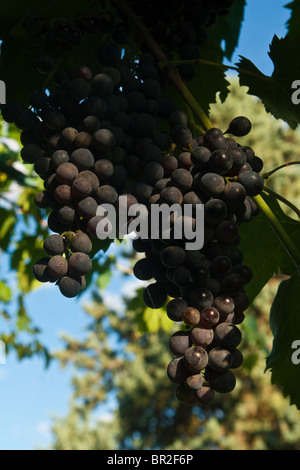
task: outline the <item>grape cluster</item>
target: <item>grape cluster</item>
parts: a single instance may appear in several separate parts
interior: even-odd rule
[[[92,248],[92,244],[88,235],[80,230],[75,232],[67,232],[62,235],[58,234],[49,235],[44,242],[43,246],[47,256],[40,259],[34,264],[33,271],[34,277],[40,282],[57,282],[61,293],[68,298],[74,297],[84,290],[86,286],[86,280],[85,276],[91,272],[92,268],[92,262],[89,256]]]
[[[25,18],[22,23],[23,30],[28,38],[41,46],[43,53],[35,58],[33,65],[36,71],[42,74],[49,74],[55,67],[55,62],[57,58],[61,58],[62,51],[66,52],[71,51],[74,47],[83,45],[85,40],[92,36],[95,43],[102,43],[105,37],[106,42],[112,41],[116,45],[125,45],[129,41],[131,32],[126,18],[120,18],[113,9],[111,12],[104,8],[104,2],[100,2],[99,8],[98,12],[77,15],[73,20],[67,19],[52,18],[46,15],[32,15]]]
[[[129,0],[128,4],[140,18],[150,31],[155,39],[161,46],[169,58],[185,60],[201,59],[201,49],[208,41],[208,29],[214,25],[219,17],[228,16],[235,0],[181,0],[160,2],[156,0]],[[106,9],[104,3],[100,7],[100,11],[77,16],[72,20],[52,19],[46,15],[28,16],[22,21],[22,26],[27,36],[40,44],[46,53],[36,58],[35,68],[42,74],[46,74],[53,70],[55,64],[54,57],[56,52],[60,58],[62,50],[70,50],[75,46],[80,46],[86,37],[93,35],[96,40],[103,40],[103,37],[117,45],[124,46],[128,43],[133,33],[127,17],[123,12],[121,8],[116,5],[110,11]],[[180,64],[178,69],[183,79],[188,80],[195,76],[195,70],[192,64]],[[149,52],[146,44],[141,43],[141,49],[145,52]],[[139,40],[138,34],[135,40]]]
[[[216,24],[218,17],[223,17],[229,14],[235,0],[189,0],[185,1],[181,0],[160,2],[159,0],[141,0],[143,1],[132,2],[135,11],[141,18],[151,32],[156,41],[160,44],[169,58],[185,60],[201,59],[201,47],[205,45],[208,41],[208,33],[209,29]],[[190,64],[182,64],[177,67],[181,75],[184,80],[192,79],[195,75],[195,68]]]
[[[251,123],[246,117],[240,116],[232,120],[227,131],[223,132],[217,128],[210,129],[203,135],[194,138],[183,122],[172,128],[171,135],[179,147],[184,147],[177,157],[169,155],[164,157],[159,164],[163,167],[163,171],[158,172],[159,166],[155,165],[156,176],[153,188],[149,193],[148,204],[181,204],[204,205],[204,246],[199,250],[186,250],[185,245],[187,239],[174,239],[174,219],[170,216],[170,238],[164,238],[162,233],[158,240],[148,240],[138,239],[133,242],[135,250],[146,255],[135,264],[134,273],[137,278],[144,281],[153,281],[144,289],[144,301],[148,307],[155,309],[165,306],[169,319],[182,324],[183,328],[170,337],[170,350],[174,357],[168,365],[167,373],[171,381],[177,384],[176,396],[181,401],[206,405],[213,400],[215,392],[228,393],[235,387],[236,379],[232,370],[240,366],[243,361],[242,353],[237,349],[242,339],[238,325],[243,322],[249,303],[245,288],[252,278],[252,270],[243,263],[243,254],[239,248],[240,238],[239,228],[241,224],[248,222],[258,214],[258,208],[252,198],[263,191],[264,182],[259,173],[263,167],[263,162],[250,147],[239,145],[235,139],[226,135],[245,136],[251,131]],[[194,227],[196,221],[193,217],[187,222]]]
[[[243,263],[243,255],[238,246],[240,241],[239,226],[257,215],[258,209],[252,198],[261,193],[264,184],[260,174],[264,164],[251,147],[242,146],[233,138],[248,135],[252,125],[246,117],[240,116],[232,120],[227,130],[211,128],[202,135],[192,135],[186,113],[179,109],[175,101],[162,95],[162,82],[159,69],[152,54],[145,52],[133,64],[121,56],[121,47],[114,43],[106,43],[98,49],[99,69],[95,74],[89,66],[78,66],[68,71],[60,70],[54,74],[51,93],[35,89],[29,96],[30,107],[14,102],[2,107],[2,118],[21,129],[21,156],[25,164],[31,164],[44,183],[44,190],[36,194],[34,201],[39,208],[48,210],[48,227],[52,233],[44,242],[45,256],[34,264],[33,273],[39,282],[55,282],[64,296],[75,297],[83,290],[92,267],[93,238],[97,238],[97,225],[104,217],[97,215],[98,206],[109,204],[120,210],[120,196],[127,195],[127,208],[136,203],[158,207],[162,204],[192,205],[196,213],[197,205],[204,204],[204,246],[198,250],[186,250],[186,238],[177,239],[174,235],[175,220],[170,216],[170,229],[157,237],[137,238],[133,241],[133,250],[146,255],[134,265],[134,273],[138,280],[152,281],[144,290],[144,303],[154,309],[166,306],[166,313],[171,320],[183,324],[183,329],[170,337],[170,349],[174,357],[168,367],[168,376],[177,386],[176,397],[184,402],[209,404],[215,392],[230,392],[236,383],[232,370],[243,361],[238,349],[241,339],[239,328],[249,303],[244,289],[252,277],[251,269]],[[181,222],[193,228],[196,222],[194,214],[187,221],[184,215]],[[165,129],[159,130],[162,121]]]
[[[134,194],[141,195],[146,189],[139,184],[141,173],[148,173],[147,166],[155,158],[162,159],[163,150],[171,145],[171,140],[162,133],[157,133],[154,138],[157,121],[164,109],[164,100],[160,101],[161,86],[158,80],[147,78],[147,74],[143,73],[143,80],[134,73],[132,66],[121,59],[121,48],[110,42],[100,47],[98,52],[100,72],[95,74],[86,66],[78,66],[66,72],[60,71],[54,75],[55,88],[49,93],[38,89],[29,94],[29,108],[18,102],[12,102],[2,107],[2,116],[7,122],[14,123],[21,131],[21,156],[24,163],[33,165],[35,171],[44,182],[44,190],[37,193],[33,202],[41,209],[48,209],[48,228],[63,237],[65,233],[83,233],[91,239],[97,237],[96,230],[101,217],[97,215],[97,207],[102,204],[111,204],[118,210],[120,196],[127,194],[128,205],[138,202]],[[64,290],[62,279],[67,273],[74,275],[74,268],[57,272],[57,282],[63,294],[69,297],[73,291],[75,296],[78,289]],[[64,253],[55,254],[68,260],[70,253],[69,269],[75,246],[66,240]],[[138,66],[140,72],[146,63],[155,63],[153,56],[144,55]],[[34,273],[40,281],[50,280],[45,275],[38,266]],[[82,252],[85,260],[91,250],[86,248]],[[56,262],[61,263],[61,259],[48,260],[51,265]],[[45,260],[36,264],[44,266]]]
[[[104,9],[97,13],[80,15],[76,17],[73,21],[56,19],[52,19],[46,15],[34,15],[28,16],[23,20],[22,25],[24,31],[30,39],[32,38],[43,46],[47,50],[52,50],[56,48],[62,49],[66,49],[80,44],[86,35],[96,34],[100,35],[114,33],[113,36],[115,42],[119,40],[117,33],[113,32],[119,30],[120,26],[111,12]]]
[[[172,128],[177,129],[177,106],[174,101],[161,97],[159,70],[151,53],[142,55],[135,71],[132,65],[121,59],[121,48],[112,42],[99,47],[98,54],[100,72],[95,74],[88,66],[78,66],[68,71],[60,70],[53,77],[54,85],[50,93],[39,89],[31,91],[29,98],[29,107],[17,102],[12,102],[2,107],[2,116],[7,122],[15,124],[21,131],[21,156],[25,164],[30,164],[44,182],[44,190],[36,194],[34,201],[39,208],[48,210],[48,228],[63,237],[65,233],[84,233],[92,239],[97,237],[96,230],[101,217],[97,215],[98,205],[110,204],[119,209],[120,195],[126,195],[129,206],[137,202],[147,201],[148,196],[152,191],[157,169],[160,177],[164,168],[159,163],[172,146],[172,137],[168,133],[156,131],[158,119],[163,119],[173,111]],[[62,279],[66,274],[78,275],[68,268],[58,272],[56,279],[63,294],[69,297],[77,295],[78,287],[68,292],[62,288]],[[68,260],[74,249],[66,239],[64,252],[56,255]],[[53,275],[49,277],[38,268],[33,271],[39,281],[53,281]],[[62,259],[48,260],[51,266]],[[44,266],[45,260],[38,260],[36,264]],[[92,251],[83,250],[84,258]],[[155,70],[157,78],[152,78]]]

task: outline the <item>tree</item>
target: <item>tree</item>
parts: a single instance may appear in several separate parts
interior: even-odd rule
[[[274,340],[266,362],[273,383],[282,388],[283,395],[299,408],[298,369],[291,359],[291,346],[299,336],[298,305],[299,262],[299,210],[296,206],[298,189],[291,191],[291,182],[296,180],[297,158],[291,158],[292,144],[297,148],[299,115],[295,101],[297,84],[293,81],[299,67],[297,49],[299,12],[295,1],[287,5],[291,12],[287,36],[281,39],[274,35],[269,54],[274,64],[272,77],[264,76],[252,62],[242,56],[234,68],[224,65],[224,58],[230,60],[237,44],[245,6],[245,0],[201,1],[153,3],[121,0],[85,6],[82,1],[47,4],[19,0],[17,14],[11,11],[11,5],[5,0],[1,13],[1,74],[7,86],[7,104],[2,107],[3,127],[22,144],[17,152],[5,146],[1,161],[1,198],[5,203],[1,209],[3,220],[0,233],[2,247],[18,280],[17,309],[11,320],[14,296],[4,279],[0,281],[0,299],[4,306],[2,317],[9,321],[9,331],[1,336],[8,349],[15,349],[21,358],[41,353],[48,364],[52,355],[38,339],[39,328],[33,325],[24,303],[24,296],[38,285],[36,280],[54,282],[65,297],[81,296],[84,287],[105,286],[116,258],[105,256],[112,240],[100,240],[96,235],[98,205],[108,201],[120,210],[121,195],[129,194],[129,201],[157,205],[162,201],[182,203],[189,188],[198,202],[220,199],[227,212],[219,221],[205,219],[206,238],[201,257],[207,263],[187,264],[187,254],[170,246],[176,254],[171,264],[162,256],[163,243],[134,251],[147,253],[151,276],[132,270],[143,280],[156,279],[154,285],[145,287],[128,307],[128,314],[121,322],[130,342],[131,329],[148,346],[142,357],[138,344],[135,373],[148,360],[152,367],[159,406],[148,403],[148,415],[132,435],[126,414],[120,415],[116,424],[117,435],[107,445],[154,447],[176,445],[174,435],[165,433],[165,429],[186,426],[191,437],[199,424],[193,408],[181,403],[163,407],[166,390],[159,366],[165,357],[151,333],[158,331],[151,318],[152,308],[165,310],[170,299],[179,298],[201,313],[204,306],[213,307],[218,292],[231,297],[230,328],[237,332],[249,304],[253,304],[275,273],[282,280],[270,309],[270,326]],[[114,377],[113,371],[131,370],[132,362],[119,357],[109,348],[104,350],[107,363],[98,365],[98,355],[77,357],[90,371],[91,388],[82,393],[86,382],[76,378],[76,388],[85,398],[84,413],[105,397]],[[203,373],[206,385],[219,394],[222,378],[231,378],[227,389],[233,389],[235,378],[230,369],[221,379],[211,362]],[[249,100],[249,116],[244,116],[245,107],[234,115],[228,96],[241,96],[243,85],[257,101]],[[119,402],[128,403],[130,387],[141,396],[146,390],[147,376],[143,377],[145,383],[130,383],[119,394]],[[109,319],[111,313],[100,306],[101,316],[90,326],[97,351],[103,313]],[[179,321],[175,314],[163,318],[162,344],[174,327],[168,320]],[[239,86],[229,87],[227,69],[234,69],[239,77]],[[228,267],[225,275],[219,265],[210,264],[220,253]],[[183,359],[190,369],[199,350],[189,349],[190,356]],[[258,116],[257,98],[273,117]],[[186,385],[179,384],[176,397],[188,400]],[[179,329],[201,324],[183,316]],[[145,440],[150,424],[160,431]],[[212,447],[213,443],[209,435],[207,441],[189,445]],[[245,341],[250,341],[252,329],[245,323]],[[18,200],[10,199],[15,182],[19,192]],[[94,446],[98,446],[102,434],[93,431]],[[104,382],[100,388],[95,384],[101,371]],[[130,403],[140,415],[140,401]],[[161,411],[164,418],[160,421],[151,420]],[[214,341],[223,344],[213,327]],[[202,347],[203,365],[209,353]],[[22,331],[27,333],[28,341],[19,338]],[[258,128],[259,138],[249,131]],[[213,114],[221,103],[222,113]],[[233,187],[240,193],[232,199]],[[270,148],[273,153],[268,161],[266,154]],[[111,329],[118,330],[111,317]],[[127,432],[119,434],[118,424]],[[49,233],[57,233],[56,238],[48,238]],[[73,347],[86,348],[73,342]],[[195,393],[193,399],[202,401]]]

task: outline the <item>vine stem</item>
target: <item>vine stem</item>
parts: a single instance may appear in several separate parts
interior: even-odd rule
[[[290,161],[292,162],[287,162],[279,166],[268,172],[261,175],[263,177],[261,178],[267,179],[272,175],[279,170],[292,165],[300,164],[300,161]]]
[[[46,90],[48,85],[51,81],[53,77],[59,68],[61,64],[62,64],[66,57],[66,54],[63,54],[58,60],[53,69],[47,76],[43,84],[43,89]]]
[[[269,194],[274,196],[275,198],[283,203],[287,206],[291,208],[297,215],[299,218],[300,220],[300,210],[292,203],[285,198],[269,188],[265,186],[264,187],[264,191]]]
[[[258,77],[258,74],[255,73],[242,68],[237,67],[211,61],[203,59],[178,60],[168,60],[168,59],[164,61],[161,61],[160,66],[160,68],[164,68],[168,65],[172,66],[176,66],[186,64],[195,65],[197,64],[208,65],[216,67],[222,68],[225,70],[233,70],[237,72],[242,72],[246,74],[251,76]],[[260,74],[258,78],[266,80],[271,80],[271,77],[267,76],[263,74]]]
[[[261,195],[253,196],[253,199],[260,209],[275,232],[278,237],[285,248],[291,259],[297,268],[299,275],[300,259],[300,254],[296,247],[283,227],[268,205],[264,200]]]
[[[165,73],[168,78],[177,89],[186,102],[192,110],[197,118],[201,121],[206,130],[212,128],[213,126],[206,114],[186,85],[184,83],[177,69],[172,66],[167,64],[168,59],[147,28],[135,13],[126,0],[114,0],[118,5],[134,23],[143,36],[146,42],[156,58],[158,62],[166,63],[165,69]]]

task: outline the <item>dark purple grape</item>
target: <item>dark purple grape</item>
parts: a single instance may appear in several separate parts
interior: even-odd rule
[[[174,355],[179,357],[183,355],[188,348],[192,346],[192,343],[189,334],[189,332],[185,331],[177,331],[170,337],[169,344],[169,348],[170,350]]]
[[[235,350],[239,345],[241,343],[242,337],[240,329],[235,325],[231,323],[221,323],[217,325],[214,331],[215,335],[214,339],[217,345],[230,351]]]
[[[240,137],[246,136],[246,135],[250,133],[252,126],[251,122],[248,118],[243,116],[239,116],[239,117],[234,118],[230,123],[228,130],[229,133],[235,136]]]
[[[143,293],[143,298],[144,302],[147,306],[148,307],[154,309],[158,309],[164,306],[164,305],[167,301],[167,294],[165,289],[163,283],[156,282],[146,287]]]
[[[205,368],[207,366],[208,362],[208,355],[205,349],[201,347],[197,346],[192,346],[186,350],[183,357],[185,366],[192,372],[198,372]]]
[[[68,298],[72,298],[77,296],[82,290],[83,286],[83,278],[80,276],[69,274],[67,274],[59,280],[58,286],[60,291],[62,295]]]
[[[233,358],[231,352],[227,350],[220,347],[216,347],[209,351],[208,356],[208,366],[215,371],[220,372],[224,372],[230,368],[231,368],[233,362]]]
[[[68,263],[67,259],[60,255],[56,255],[52,257],[51,257],[48,263],[48,270],[51,276],[52,276],[57,279],[62,277],[66,275],[68,271]]]
[[[166,310],[168,318],[175,322],[180,322],[182,321],[182,317],[184,310],[188,307],[188,303],[186,300],[182,299],[173,299],[168,302],[167,306],[167,310]]]
[[[69,272],[74,275],[83,276],[88,274],[92,269],[92,262],[90,258],[86,253],[80,252],[74,252],[70,257],[68,261],[68,264]]]
[[[191,342],[196,346],[199,346],[205,349],[211,344],[214,338],[214,333],[212,329],[203,328],[199,327],[195,327],[191,330],[190,335]]]
[[[51,256],[58,255],[62,255],[64,252],[65,247],[64,242],[64,240],[62,236],[57,234],[53,234],[46,238],[43,244],[43,247],[47,254]]]

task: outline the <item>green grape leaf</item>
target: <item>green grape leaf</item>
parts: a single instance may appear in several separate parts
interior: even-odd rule
[[[275,35],[270,46],[270,50],[269,55],[274,65],[274,71],[270,77],[265,75],[249,60],[240,55],[240,61],[237,65],[239,70],[240,85],[249,87],[248,93],[261,99],[265,107],[266,111],[272,113],[275,118],[284,120],[292,129],[296,129],[300,121],[300,106],[293,103],[292,95],[297,90],[292,88],[292,84],[300,75],[300,64],[298,51],[295,45],[299,39],[299,34],[296,41],[295,37],[288,35],[280,39]]]
[[[290,403],[296,405],[300,410],[300,392],[299,388],[300,374],[299,354],[300,342],[300,305],[299,300],[300,278],[299,274],[295,273],[292,277],[281,282],[270,312],[270,325],[274,336],[272,350],[267,359],[265,368],[271,371],[271,382],[281,387],[283,395],[290,398]]]
[[[0,281],[0,301],[6,303],[10,301],[11,300],[12,294],[11,290],[8,286],[5,281]]]
[[[111,279],[112,275],[112,267],[115,261],[115,257],[113,256],[109,256],[107,260],[104,263],[99,260],[99,265],[98,269],[99,271],[99,275],[97,279],[97,284],[99,287],[101,291],[105,289],[109,283]]]
[[[140,289],[137,289],[134,296],[128,299],[125,295],[124,301],[126,305],[126,310],[134,312],[135,322],[137,326],[139,332],[143,333],[148,331],[147,325],[145,321],[144,315],[145,305],[144,307],[143,294],[143,288],[138,288]]]
[[[24,299],[21,295],[18,299],[18,304],[17,319],[16,324],[18,331],[28,331],[29,333],[30,329],[31,319],[28,317],[24,303]]]
[[[156,333],[160,330],[167,331],[165,332],[170,332],[174,324],[167,316],[166,312],[166,308],[154,309],[147,307],[144,311],[143,316],[145,323],[147,327],[147,331],[151,333]]]
[[[241,28],[244,18],[244,12],[246,4],[246,0],[236,0],[233,5],[228,15],[219,18],[214,26],[208,29],[209,40],[216,44],[220,44],[223,40],[225,44],[224,51],[224,56],[230,61],[235,50],[237,46]]]
[[[13,228],[16,223],[16,217],[13,213],[2,208],[0,208],[0,218],[1,222],[0,231],[0,245],[2,250],[7,250],[11,240],[11,235],[13,231]]]
[[[295,270],[295,265],[288,255],[284,247],[262,213],[261,213],[250,222],[240,225],[241,242],[239,247],[244,254],[244,264],[248,265],[252,270],[254,274],[252,281],[246,287],[247,294],[251,302],[252,302],[273,275],[280,274],[291,275]],[[285,215],[274,196],[263,194],[263,197],[286,231],[296,246],[300,246],[300,223],[297,221]]]
[[[293,1],[286,5],[285,4],[285,8],[287,8],[291,10],[291,16],[287,22],[286,25],[290,35],[297,35],[299,34],[300,26],[300,5],[298,1],[297,0],[293,0]]]

